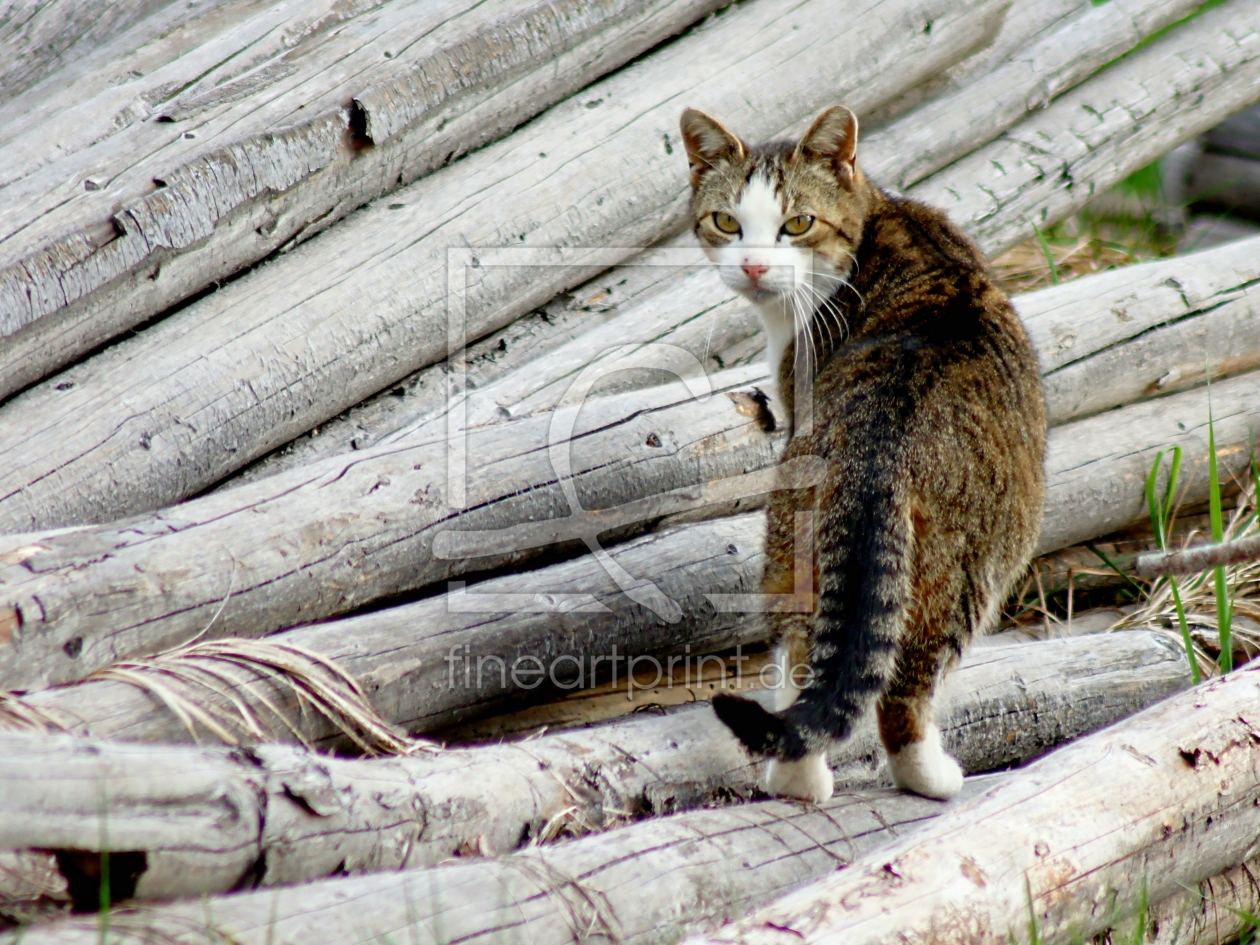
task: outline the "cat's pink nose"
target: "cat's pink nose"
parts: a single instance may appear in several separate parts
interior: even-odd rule
[[[762,263],[744,262],[741,267],[743,271],[752,283],[756,284],[761,277],[768,271],[768,265]]]

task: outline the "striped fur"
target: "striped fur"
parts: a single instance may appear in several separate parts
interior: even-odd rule
[[[875,704],[897,782],[931,796],[948,796],[961,777],[954,762],[940,751],[931,706],[935,686],[976,635],[991,629],[1001,604],[1026,567],[1035,545],[1042,512],[1046,423],[1038,365],[1019,319],[975,246],[937,210],[885,192],[864,177],[856,163],[857,123],[851,112],[841,107],[826,110],[801,140],[748,146],[704,113],[688,109],[681,124],[692,167],[693,230],[727,282],[760,309],[770,335],[788,312],[792,340],[781,346],[778,373],[781,397],[799,417],[786,456],[817,455],[828,460],[827,478],[817,489],[777,492],[770,498],[765,593],[792,593],[796,513],[814,515],[816,605],[812,614],[772,613],[771,628],[789,656],[808,663],[813,676],[786,710],[774,714],[733,696],[715,700],[714,709],[750,750],[792,763],[823,752]],[[812,383],[812,421],[807,428],[793,405],[802,380]],[[743,199],[757,181],[768,182],[777,198],[781,224],[777,230],[771,201]],[[783,266],[778,278],[757,274],[766,250]],[[803,215],[813,218],[808,230],[793,237],[785,227]]]

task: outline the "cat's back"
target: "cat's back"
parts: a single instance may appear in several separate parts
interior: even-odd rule
[[[815,377],[815,431],[791,452],[825,452],[837,473],[833,481],[841,492],[859,493],[869,485],[890,481],[911,487],[939,518],[951,520],[961,531],[983,530],[979,518],[1013,525],[1027,543],[1038,529],[1044,485],[1045,408],[1036,354],[1008,297],[996,283],[978,249],[942,212],[906,198],[887,197],[873,214],[859,249],[851,282],[860,302],[848,342],[837,347]]]

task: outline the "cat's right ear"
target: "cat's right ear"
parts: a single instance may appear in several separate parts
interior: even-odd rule
[[[842,104],[827,108],[819,114],[800,140],[793,154],[793,160],[806,157],[829,162],[842,184],[850,185],[854,177],[856,168],[855,162],[858,133],[858,122],[854,113]]]
[[[697,109],[687,107],[682,114],[680,124],[682,137],[690,165],[692,188],[697,187],[703,174],[723,160],[728,159],[740,160],[746,156],[747,148],[741,140],[711,116]]]

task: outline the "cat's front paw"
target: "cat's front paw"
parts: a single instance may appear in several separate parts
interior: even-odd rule
[[[786,796],[821,803],[832,796],[834,789],[834,778],[828,765],[825,752],[808,755],[798,761],[784,761],[773,758],[769,763],[766,774],[766,791],[777,796]]]
[[[922,740],[908,744],[899,752],[888,756],[889,768],[896,786],[933,799],[947,800],[958,794],[963,785],[963,772],[957,761],[945,752],[941,744],[939,731],[933,726]]]

